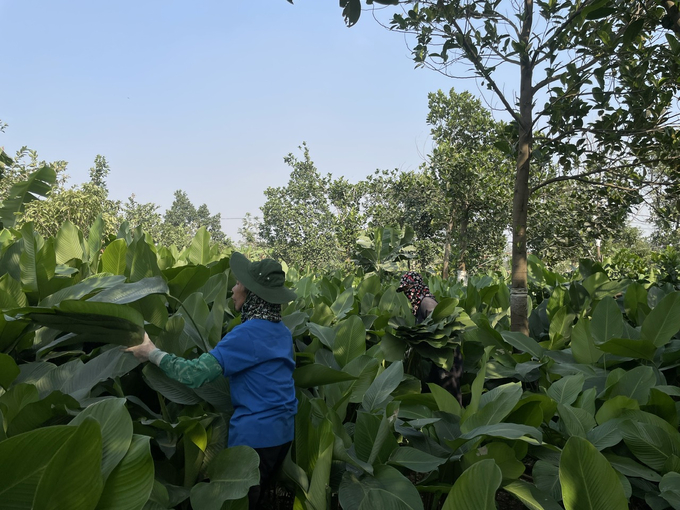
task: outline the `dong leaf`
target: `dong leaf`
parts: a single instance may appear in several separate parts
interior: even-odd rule
[[[66,219],[61,226],[55,238],[55,252],[57,264],[64,264],[73,259],[85,260],[84,241],[82,233],[75,225]]]
[[[8,228],[16,226],[17,214],[22,211],[26,203],[36,200],[47,195],[56,181],[56,171],[49,166],[44,166],[31,173],[25,181],[19,181],[12,186],[4,200],[0,201],[0,227]]]
[[[20,372],[19,368],[13,358],[6,354],[0,352],[0,384],[3,388],[7,389],[14,379],[18,376]]]
[[[76,427],[66,426],[54,426],[39,429],[12,437],[0,442],[0,478],[2,482],[0,486],[0,500],[6,508],[28,509],[32,508],[34,495],[38,484],[48,464],[63,445],[77,431]],[[99,466],[95,470],[99,475]]]
[[[393,467],[385,465],[377,465],[373,475],[364,475],[360,477],[349,471],[344,473],[339,492],[339,499],[342,509],[347,510],[389,509],[414,510],[423,510],[422,501],[414,485],[403,475]]]
[[[124,239],[116,239],[109,244],[105,249],[102,255],[102,271],[116,275],[124,275],[126,271],[126,260],[128,245]]]
[[[388,399],[390,395],[397,387],[401,383],[403,376],[403,363],[400,361],[391,364],[385,371],[378,375],[365,393],[362,403],[362,407],[369,411],[381,406]]]
[[[443,510],[496,510],[495,495],[502,481],[502,474],[500,469],[493,460],[487,459],[474,464],[463,472],[452,488],[443,506]],[[481,479],[485,483],[480,483]]]
[[[124,456],[113,470],[106,481],[99,501],[96,510],[140,510],[149,499],[154,483],[154,465],[150,450],[149,440],[148,436],[133,435],[128,448]]]
[[[522,390],[521,383],[509,383],[504,385],[497,387],[482,395],[480,400],[479,409],[476,413],[467,416],[461,427],[461,432],[466,433],[483,426],[494,425],[500,423],[512,410],[522,396]]]
[[[563,499],[566,510],[619,510],[628,506],[628,502],[626,498],[618,475],[603,455],[591,444],[585,439],[578,437],[570,437],[561,454],[559,473]]]
[[[132,419],[125,407],[125,398],[103,400],[89,406],[78,415],[71,423],[75,425],[82,423],[87,419],[92,419],[98,422],[101,430],[102,440],[102,460],[101,467],[102,475],[105,481],[117,465],[126,454],[131,443],[133,431]]]
[[[64,444],[49,462],[44,471],[37,486],[32,508],[36,510],[59,509],[87,510],[95,508],[103,488],[103,484],[100,469],[102,454],[101,432],[98,423],[93,420],[86,420],[76,428],[74,433]]]
[[[578,375],[566,376],[552,384],[548,389],[547,394],[558,403],[566,405],[570,405],[575,402],[583,387],[584,383],[584,378],[583,374],[576,374]]]
[[[412,447],[401,447],[394,450],[391,455],[388,462],[391,464],[401,466],[419,473],[424,473],[431,472],[447,460],[444,458],[438,457]]]
[[[333,353],[339,365],[343,367],[353,359],[365,353],[366,347],[366,331],[363,323],[357,315],[352,316],[339,322],[335,329],[336,336],[334,344]]]
[[[197,483],[191,490],[191,503],[194,508],[200,508],[204,510],[220,510],[224,502],[237,500],[247,496],[250,487],[259,484],[259,457],[253,449],[246,446],[237,446],[222,451],[212,461],[208,469],[209,483]]]
[[[296,386],[302,388],[307,388],[351,380],[355,380],[359,378],[345,372],[339,371],[316,363],[296,368],[293,374]]]
[[[641,335],[643,339],[651,341],[655,346],[659,347],[663,346],[669,342],[672,336],[676,334],[680,329],[680,292],[675,291],[665,296],[652,310],[646,318],[641,329]]]
[[[561,510],[562,508],[550,495],[542,491],[535,486],[527,482],[520,480],[515,480],[502,488],[512,494],[524,504],[528,508],[532,510]]]

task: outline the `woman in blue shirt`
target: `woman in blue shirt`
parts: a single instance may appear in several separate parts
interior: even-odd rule
[[[272,259],[252,262],[236,251],[230,258],[230,268],[238,281],[231,291],[235,309],[241,312],[241,324],[232,329],[210,353],[204,353],[198,359],[188,360],[157,349],[146,334],[142,344],[126,349],[138,359],[156,364],[171,378],[192,387],[198,387],[221,376],[229,377],[231,396],[234,412],[230,420],[228,446],[246,445],[255,449],[260,457],[260,484],[249,491],[249,507],[255,509],[260,493],[260,487],[265,484],[285,458],[294,436],[294,421],[297,410],[297,402],[292,374],[295,367],[292,336],[281,320],[281,305],[297,298],[296,294],[285,286],[285,275],[280,264]]]

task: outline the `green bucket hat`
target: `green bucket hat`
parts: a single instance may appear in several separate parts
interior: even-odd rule
[[[237,280],[257,296],[270,303],[279,304],[283,304],[294,300],[298,297],[294,291],[285,287],[285,274],[280,264],[276,261],[272,259],[265,259],[260,261],[254,262],[249,261],[244,255],[238,252],[234,252],[230,258],[230,267]]]

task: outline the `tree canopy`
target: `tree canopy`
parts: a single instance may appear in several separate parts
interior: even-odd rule
[[[391,29],[414,35],[413,56],[416,63],[453,77],[475,77],[490,93],[491,100],[509,115],[511,122],[505,138],[498,143],[516,162],[512,222],[512,306],[513,330],[528,332],[527,283],[527,226],[530,192],[557,180],[572,179],[603,185],[602,180],[625,181],[629,188],[655,184],[647,180],[648,169],[662,165],[676,169],[680,163],[680,141],[677,110],[673,102],[680,89],[680,42],[677,37],[677,4],[669,1],[660,6],[646,1],[621,2],[614,0],[548,2],[488,0],[404,1],[405,9],[392,17]],[[530,177],[544,159],[558,161],[562,175],[530,188]],[[361,5],[359,0],[342,0],[343,13],[350,26],[358,20]],[[507,76],[514,76],[519,87],[516,91],[507,87]]]

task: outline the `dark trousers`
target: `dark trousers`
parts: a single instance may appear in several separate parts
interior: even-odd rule
[[[448,371],[432,364],[426,382],[432,382],[437,384],[446,390],[454,396],[462,406],[463,405],[461,387],[460,381],[463,374],[463,361],[460,348],[457,346],[454,355],[454,361],[452,369]]]
[[[248,494],[249,508],[251,510],[260,508],[258,506],[262,490],[267,488],[268,483],[276,471],[282,464],[286,456],[291,445],[291,441],[281,445],[272,447],[260,448],[254,448],[258,454],[260,459],[259,469],[260,473],[260,484],[256,486],[251,487]]]

